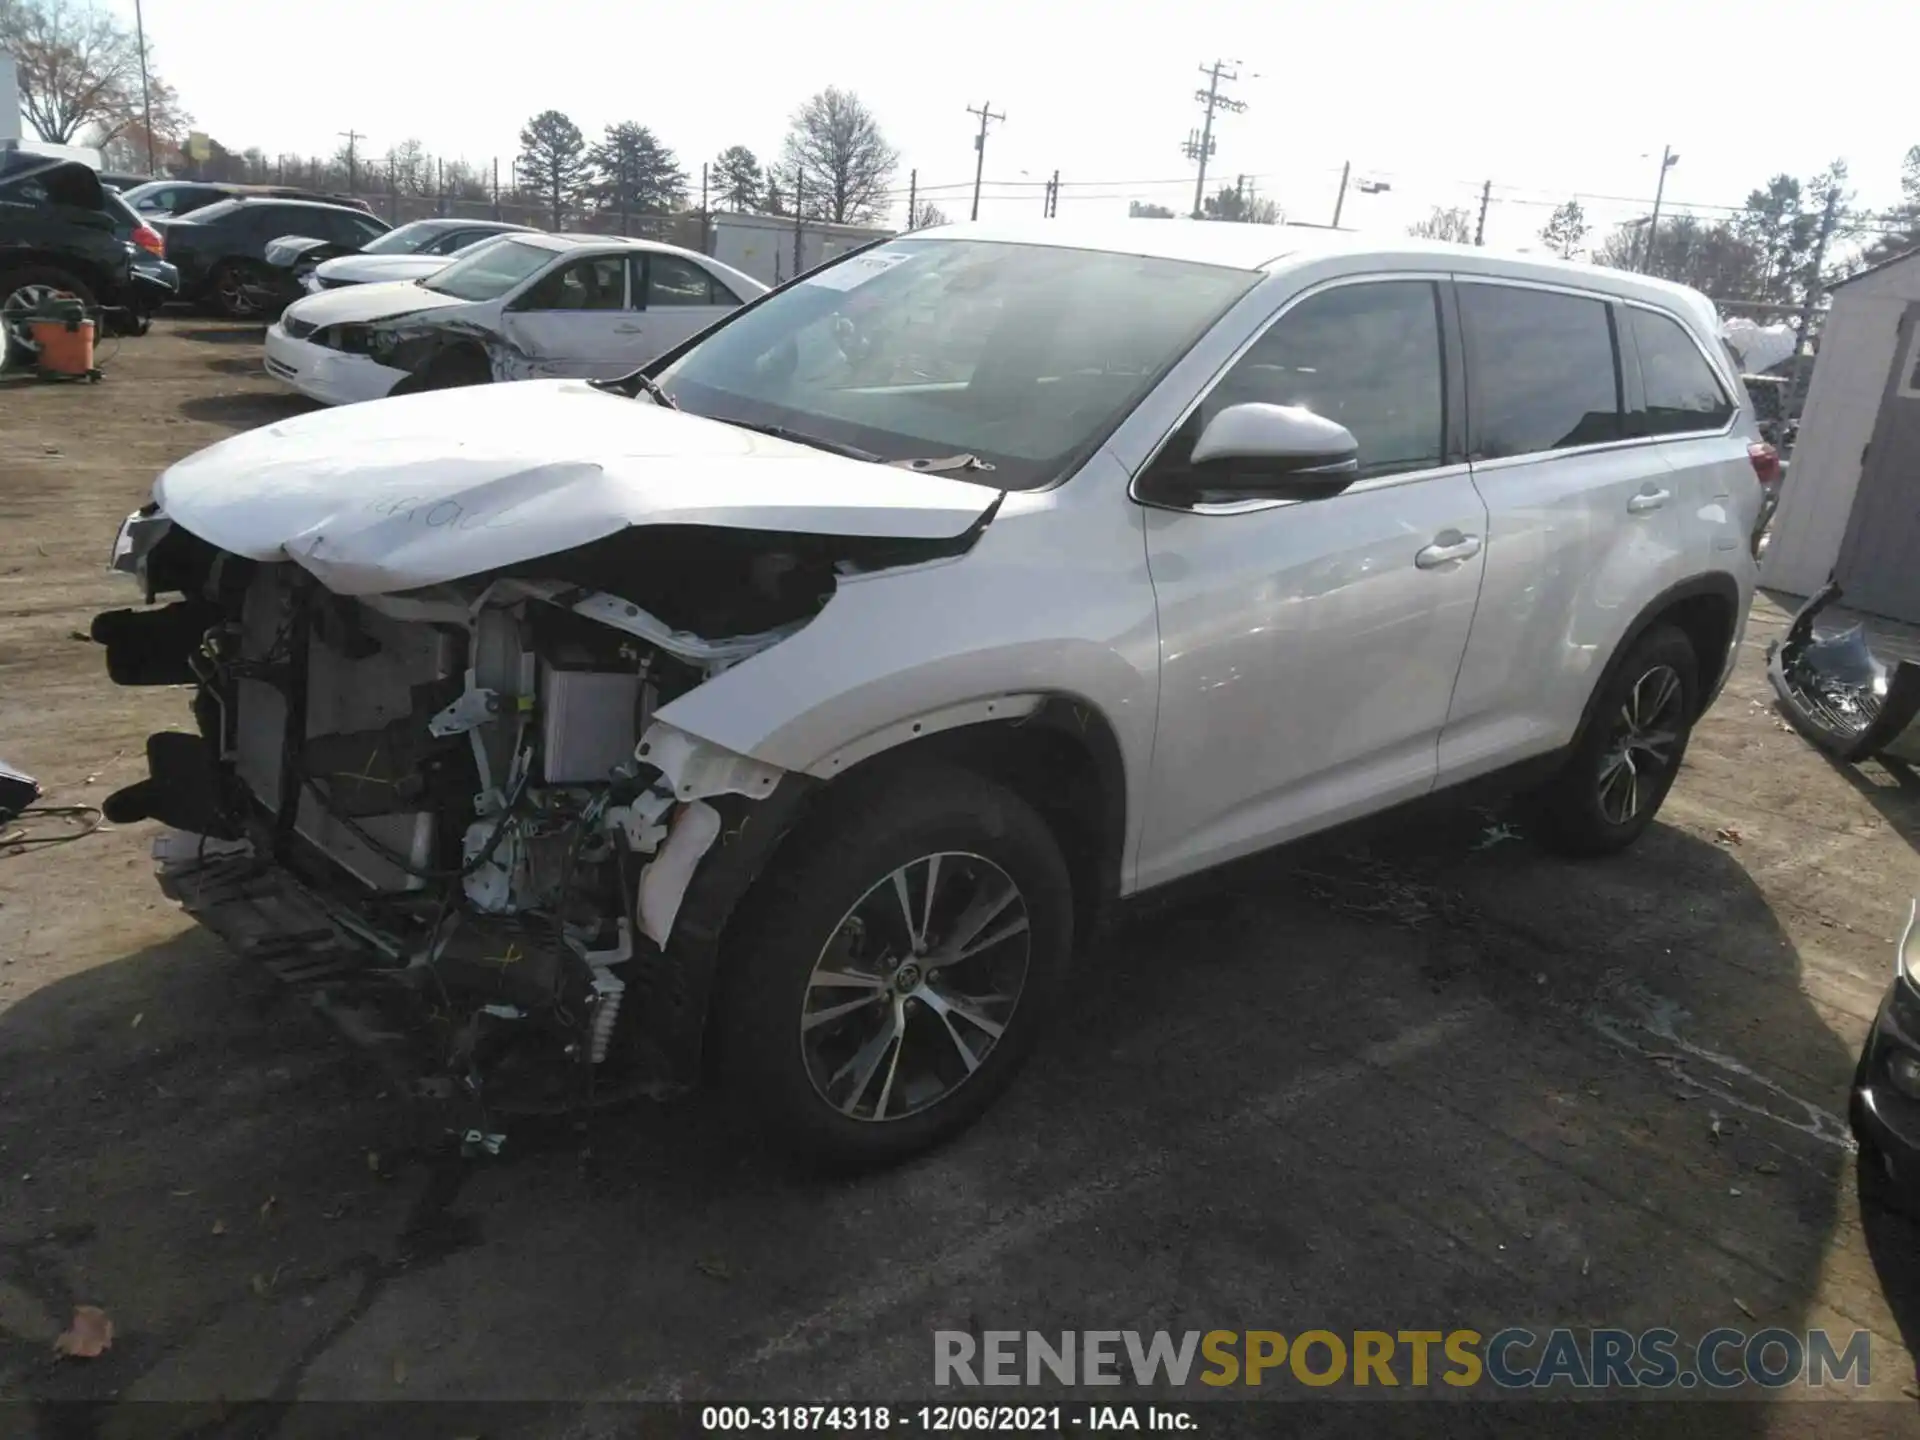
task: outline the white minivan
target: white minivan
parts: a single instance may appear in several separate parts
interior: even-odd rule
[[[841,1161],[897,1158],[972,1122],[1014,1075],[1114,903],[1266,848],[1494,775],[1526,787],[1539,841],[1577,855],[1620,850],[1649,826],[1737,652],[1755,581],[1751,533],[1773,465],[1702,295],[1635,274],[1438,244],[1251,225],[1145,220],[953,225],[886,240],[800,277],[618,382],[549,381],[408,397],[294,419],[224,441],[170,468],[118,539],[115,563],[172,604],[103,614],[94,628],[120,681],[195,685],[197,730],[152,736],[149,777],[108,802],[113,820],[159,819],[162,887],[243,953],[330,997],[417,998],[422,1053],[498,1109],[592,1101],[722,1073],[780,1142]]]

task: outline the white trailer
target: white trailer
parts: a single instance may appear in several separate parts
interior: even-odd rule
[[[859,246],[895,233],[890,229],[837,224],[812,220],[797,221],[792,217],[724,212],[712,214],[708,254],[772,287]]]

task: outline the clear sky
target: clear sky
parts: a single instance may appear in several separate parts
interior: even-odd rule
[[[432,153],[510,165],[520,124],[539,109],[562,108],[591,135],[629,118],[651,127],[692,171],[730,143],[773,155],[798,102],[831,83],[861,94],[901,153],[901,209],[910,168],[951,218],[965,218],[974,169],[972,104],[1006,114],[988,136],[984,215],[1041,209],[1044,178],[1061,172],[1061,213],[1124,213],[1129,198],[1191,208],[1194,170],[1179,147],[1200,119],[1201,66],[1219,58],[1240,61],[1230,93],[1248,109],[1219,119],[1210,176],[1246,175],[1293,220],[1330,221],[1342,163],[1392,186],[1386,194],[1348,194],[1343,224],[1398,229],[1436,204],[1478,206],[1480,181],[1495,180],[1488,243],[1530,246],[1554,203],[1577,194],[1596,228],[1645,211],[1666,143],[1682,156],[1668,177],[1667,203],[1731,206],[1779,170],[1809,178],[1836,156],[1848,159],[1861,208],[1893,201],[1901,155],[1920,140],[1912,48],[1920,25],[1898,4],[1833,0],[1818,9],[1776,1],[1616,0],[1600,4],[1463,0],[1444,6],[1365,0],[1294,6],[1215,0],[975,0],[939,5],[893,0],[648,4],[633,0],[376,0],[142,0],[157,67],[176,85],[197,126],[231,148],[328,155],[351,126],[369,155],[414,136]],[[107,0],[131,19],[134,0]]]

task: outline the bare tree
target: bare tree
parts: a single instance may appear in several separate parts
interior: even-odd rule
[[[568,209],[577,203],[592,171],[585,140],[578,126],[562,112],[550,109],[533,117],[520,132],[521,151],[515,164],[519,183],[549,209],[554,230],[562,229]]]
[[[1716,298],[1746,300],[1760,297],[1764,256],[1757,245],[1740,235],[1734,225],[1726,222],[1706,223],[1690,213],[1663,216],[1654,236],[1652,255],[1646,254],[1647,217],[1619,227],[1592,250],[1595,263],[1621,269],[1634,269],[1690,286]]]
[[[1209,220],[1273,225],[1279,222],[1278,206],[1272,199],[1249,197],[1243,188],[1236,186],[1223,186],[1216,194],[1204,200],[1202,218]]]
[[[887,208],[889,186],[898,164],[898,152],[885,140],[876,118],[854,93],[830,87],[809,98],[795,114],[783,147],[786,165],[801,187],[800,203],[807,216],[837,223],[856,223],[878,219]]]
[[[423,143],[415,138],[408,138],[388,150],[385,160],[390,190],[394,193],[429,194],[433,191],[433,167]]]
[[[1167,206],[1149,202],[1131,201],[1129,205],[1129,216],[1133,218],[1175,218],[1175,212]]]
[[[1476,226],[1471,212],[1464,207],[1434,207],[1428,217],[1409,226],[1407,234],[1417,237],[1472,245]]]
[[[909,218],[907,228],[911,230],[949,224],[949,217],[938,205],[930,201],[917,201]]]
[[[1583,209],[1576,198],[1556,207],[1540,234],[1540,239],[1562,258],[1571,258],[1589,231]]]
[[[94,144],[102,146],[144,121],[138,38],[112,13],[88,0],[0,0],[0,48],[16,59],[22,112],[43,141],[72,145],[84,135]],[[153,73],[149,52],[148,100],[152,109],[156,146],[179,137],[188,123],[173,88]]]

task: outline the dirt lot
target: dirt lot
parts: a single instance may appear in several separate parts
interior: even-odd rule
[[[782,1174],[712,1102],[512,1132],[499,1160],[460,1161],[326,1025],[190,927],[151,886],[144,827],[0,856],[0,1399],[218,1402],[260,1398],[506,1398],[555,1402],[648,1397],[901,1398],[929,1394],[935,1328],[1480,1329],[1568,1325],[1872,1330],[1872,1395],[1889,1434],[1914,1423],[1920,1248],[1906,1223],[1859,1207],[1841,1112],[1852,1063],[1889,972],[1893,936],[1920,879],[1920,801],[1885,771],[1839,772],[1778,722],[1759,659],[1783,612],[1763,604],[1732,688],[1704,723],[1662,822],[1628,858],[1575,867],[1514,841],[1477,848],[1487,817],[1465,816],[1368,855],[1258,863],[1201,897],[1157,905],[1124,925],[1082,975],[1075,1012],[987,1123],[936,1157],[855,1185]],[[115,690],[84,632],[95,610],[133,600],[101,566],[115,526],[165,464],[225,434],[301,411],[259,375],[258,332],[166,321],[120,350],[98,388],[0,384],[0,753],[47,783],[52,804],[94,802],[139,775],[145,734],[184,720],[179,692]],[[95,1361],[53,1360],[49,1345],[78,1302],[106,1308],[114,1347]],[[1801,1407],[1742,1407],[1746,1434],[1804,1427]]]

